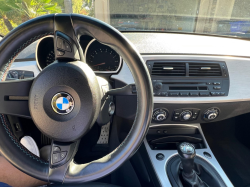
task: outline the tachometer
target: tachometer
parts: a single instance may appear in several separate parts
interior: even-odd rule
[[[87,64],[91,67],[93,71],[101,73],[113,73],[118,71],[121,65],[121,59],[118,53],[116,52],[111,48],[100,43],[93,39],[87,47],[85,52]]]
[[[36,54],[36,58],[37,64],[40,70],[44,69],[47,66],[55,61],[54,47],[53,36],[47,36],[39,40],[38,44],[37,42]]]

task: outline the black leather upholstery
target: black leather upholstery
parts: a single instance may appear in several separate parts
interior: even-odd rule
[[[64,184],[66,185],[60,184],[53,184],[48,186],[55,187],[62,187],[66,186],[75,187],[120,187],[112,184],[101,183],[95,182],[89,182],[91,183],[77,184]]]

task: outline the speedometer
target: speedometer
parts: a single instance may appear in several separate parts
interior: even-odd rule
[[[101,73],[113,73],[118,71],[121,65],[121,59],[118,53],[116,52],[111,48],[96,41],[97,40],[92,40],[88,46],[87,45],[86,52],[85,52],[87,64],[91,67],[93,71]]]

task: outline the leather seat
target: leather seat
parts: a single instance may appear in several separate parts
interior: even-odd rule
[[[55,187],[62,187],[66,186],[75,187],[121,187],[116,185],[103,183],[95,182],[89,182],[91,183],[77,184],[53,184],[48,186]]]

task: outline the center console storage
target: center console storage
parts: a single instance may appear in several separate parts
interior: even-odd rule
[[[156,150],[176,150],[177,146],[181,143],[184,142],[188,142],[193,144],[196,149],[201,149],[206,148],[202,135],[200,133],[198,128],[194,126],[178,125],[169,125],[167,126],[154,126],[149,129],[148,133],[146,138],[151,149]]]

